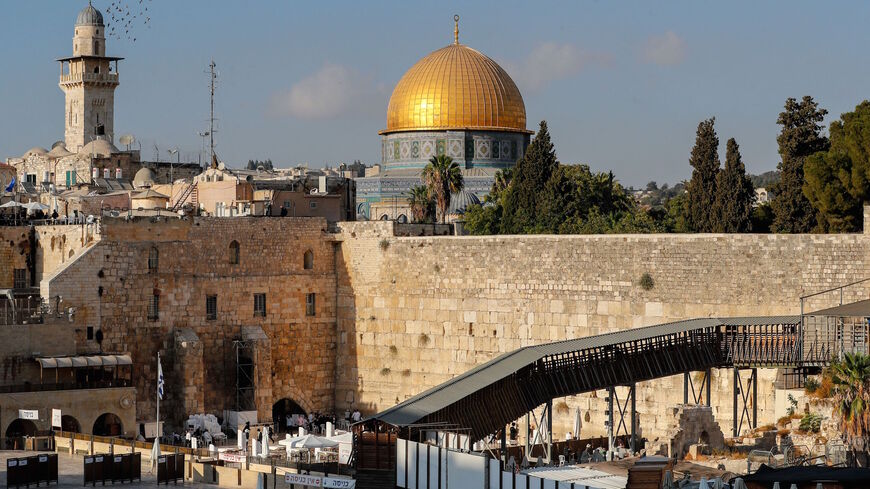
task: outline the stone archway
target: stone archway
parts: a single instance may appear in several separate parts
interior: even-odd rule
[[[32,421],[18,418],[11,422],[7,428],[5,434],[5,444],[4,448],[8,450],[17,450],[24,449],[24,436],[35,436],[38,430],[36,424]]]
[[[36,424],[32,421],[19,418],[10,423],[6,430],[5,436],[9,438],[28,436],[35,436],[38,430]]]
[[[112,413],[104,413],[98,417],[94,423],[92,433],[97,436],[121,436],[123,433],[123,426],[120,417]]]
[[[273,426],[276,427],[279,433],[285,433],[295,429],[296,425],[293,416],[298,414],[307,415],[307,411],[295,401],[289,398],[282,398],[273,404],[272,411]],[[291,426],[287,427],[287,415],[291,416]]]
[[[65,432],[81,433],[81,425],[78,420],[74,417],[69,415],[62,415],[61,422],[61,430]]]

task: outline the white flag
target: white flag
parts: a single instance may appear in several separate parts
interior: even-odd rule
[[[162,368],[159,357],[158,358],[158,380],[157,387],[158,395],[159,399],[163,399],[164,389],[164,378]]]

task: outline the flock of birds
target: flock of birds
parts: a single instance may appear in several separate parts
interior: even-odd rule
[[[152,0],[138,0],[138,4],[133,0],[129,1],[121,0],[113,0],[106,10],[108,16],[107,23],[107,36],[119,39],[123,38],[135,42],[136,40],[134,28],[139,23],[150,28],[149,6]]]

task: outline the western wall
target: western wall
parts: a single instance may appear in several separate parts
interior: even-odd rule
[[[178,418],[201,411],[217,414],[236,407],[234,340],[247,340],[254,344],[255,405],[261,420],[271,420],[273,404],[286,397],[306,410],[338,413],[354,406],[371,415],[501,354],[528,345],[580,337],[694,317],[797,314],[800,296],[870,276],[870,236],[863,234],[833,235],[647,235],[420,237],[396,236],[427,229],[388,222],[349,222],[331,226],[317,218],[104,219],[99,235],[61,262],[70,249],[50,252],[51,236],[40,237],[38,251],[57,263],[40,281],[42,297],[62,296],[65,307],[75,307],[71,325],[78,353],[129,352],[133,358],[137,420],[151,419],[155,408],[156,352],[162,351],[168,391],[161,410]],[[638,384],[637,401],[641,434],[651,439],[667,430],[667,408],[682,402],[682,376]],[[582,410],[584,436],[604,435],[605,395],[603,391],[554,401],[556,437],[572,429],[574,407]],[[725,433],[730,433],[732,416],[732,370],[713,371],[713,413]],[[759,370],[759,425],[776,420],[776,369]],[[259,292],[267,295],[266,317],[255,316],[252,297]],[[53,233],[55,243],[80,241],[71,227]],[[807,305],[807,311],[833,305],[840,298],[829,294]],[[207,319],[206,296],[217,295],[217,319]],[[867,297],[867,288],[848,288],[845,301]],[[317,295],[315,315],[306,315],[306,293]],[[149,301],[159,295],[159,317],[149,321]],[[102,346],[88,335],[88,327],[104,331]],[[239,264],[231,263],[231,242],[239,242]],[[655,281],[649,291],[638,284],[645,272]],[[313,268],[305,269],[304,252],[313,251]],[[149,256],[156,248],[159,259],[154,269],[149,266]]]
[[[340,223],[341,249],[337,264],[339,293],[336,401],[339,412],[351,404],[373,414],[505,352],[524,346],[697,317],[800,314],[799,296],[870,277],[870,236],[863,234],[817,235],[733,234],[438,237],[395,237],[392,222]],[[650,439],[663,433],[669,423],[665,410],[683,401],[682,376],[637,384],[640,433]],[[555,400],[554,435],[560,438],[573,426],[575,406],[583,413],[582,437],[605,435],[605,391]],[[712,399],[714,415],[725,433],[731,433],[733,370],[713,370]],[[775,369],[759,369],[758,424],[776,422]],[[807,311],[836,304],[840,294],[828,294],[807,303]],[[845,301],[867,297],[867,288],[847,288]],[[654,286],[646,291],[638,282],[645,272],[653,278]]]

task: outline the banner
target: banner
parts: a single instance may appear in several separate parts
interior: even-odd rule
[[[352,450],[352,445],[348,443],[340,443],[338,447],[338,453],[339,463],[345,465],[349,464]]]
[[[301,474],[291,474],[287,473],[289,474],[285,474],[285,482],[289,484],[297,484],[307,486],[322,487],[323,478],[318,476],[314,476]]]
[[[289,484],[296,484],[305,486],[341,489],[354,489],[356,480],[350,479],[344,479],[324,477],[301,474],[289,474],[285,474],[285,482]]]
[[[60,409],[52,409],[52,427],[61,428],[62,426],[62,413]]]
[[[232,463],[245,463],[246,459],[245,455],[240,453],[220,452],[218,457],[220,461],[221,460]]]
[[[351,479],[324,478],[322,487],[327,488],[350,489],[355,488],[355,480]]]
[[[18,417],[22,419],[29,420],[39,420],[38,410],[27,410],[19,409]]]

